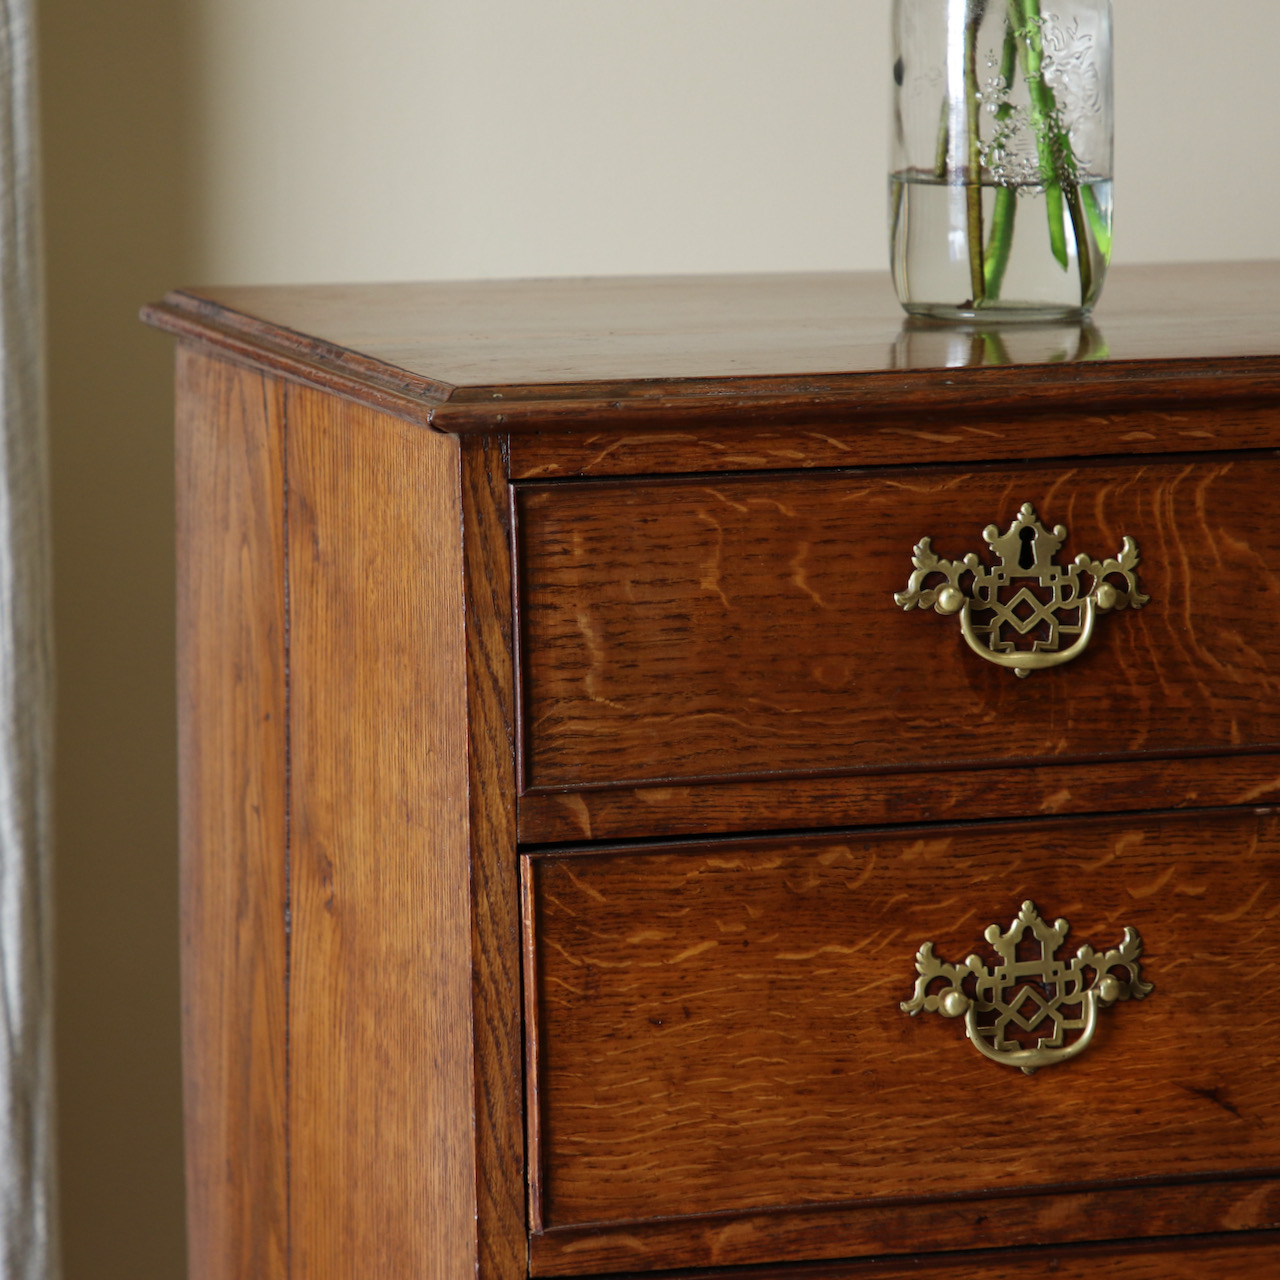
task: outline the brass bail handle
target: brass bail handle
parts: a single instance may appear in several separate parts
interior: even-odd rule
[[[1126,535],[1118,556],[1101,561],[1080,553],[1070,565],[1058,564],[1055,559],[1068,533],[1064,526],[1044,527],[1030,503],[1025,503],[1005,533],[988,524],[982,535],[999,562],[990,566],[972,551],[957,561],[941,558],[933,551],[930,537],[923,537],[912,552],[913,569],[906,590],[895,594],[894,601],[905,610],[932,608],[942,616],[958,614],[962,635],[969,648],[985,660],[1011,670],[1019,677],[1073,660],[1084,652],[1092,639],[1097,615],[1127,608],[1140,609],[1150,600],[1138,590],[1136,571],[1140,558],[1136,542]],[[1028,648],[1016,643],[1034,631],[1040,632]],[[1090,579],[1087,589],[1081,575]]]
[[[992,967],[973,954],[956,966],[934,956],[932,942],[923,943],[916,957],[917,980],[912,998],[900,1004],[903,1011],[913,1016],[922,1011],[936,1012],[947,1018],[964,1018],[967,1037],[983,1056],[1031,1075],[1043,1067],[1062,1064],[1086,1051],[1095,1035],[1099,1011],[1124,1000],[1145,998],[1154,988],[1141,977],[1142,940],[1136,930],[1127,927],[1120,945],[1102,954],[1086,943],[1069,962],[1056,955],[1071,926],[1061,918],[1050,924],[1041,918],[1033,902],[1026,901],[1006,932],[994,923],[983,934],[1001,959]],[[1029,932],[1040,945],[1040,960],[1018,960],[1017,946]],[[1032,1035],[1044,1029],[1035,1048],[1026,1048],[1010,1035],[1016,1027]],[[941,980],[947,985],[929,992]]]

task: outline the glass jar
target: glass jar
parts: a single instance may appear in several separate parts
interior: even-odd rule
[[[909,313],[944,319],[1077,319],[1088,313],[1100,293],[1111,250],[1113,134],[1111,0],[992,0],[893,0],[893,132],[890,183],[891,268],[899,299]]]

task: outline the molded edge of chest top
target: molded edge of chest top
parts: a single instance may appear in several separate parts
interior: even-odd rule
[[[172,333],[440,430],[514,432],[577,426],[658,429],[676,420],[728,421],[746,411],[780,426],[884,409],[1002,405],[1015,393],[1021,403],[1115,405],[1196,398],[1275,399],[1280,397],[1280,262],[1115,268],[1093,321],[1077,327],[946,328],[909,320],[899,311],[886,273],[664,277],[230,288],[176,291],[142,311],[145,320]]]

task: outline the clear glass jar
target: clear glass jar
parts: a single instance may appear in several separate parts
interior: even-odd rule
[[[1087,314],[1100,293],[1111,250],[1113,134],[1111,0],[893,0],[893,130],[890,184],[891,267],[899,298],[909,313],[944,319],[1073,319]]]

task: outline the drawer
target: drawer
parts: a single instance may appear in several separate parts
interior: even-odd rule
[[[964,469],[930,468],[563,483],[516,487],[522,782],[528,792],[760,777],[1118,760],[1246,750],[1280,743],[1280,458],[1269,454]],[[983,528],[1009,530],[1026,502],[1049,529],[1067,528],[1055,563],[1115,557],[1131,536],[1141,557],[1136,579],[1149,604],[1099,615],[1089,645],[1074,661],[1023,678],[978,656],[963,639],[959,617],[900,608],[893,597],[908,584],[913,546],[928,536],[937,555],[958,561],[971,551],[995,567]],[[1006,633],[1024,649],[1042,631],[1034,618],[1026,637]]]
[[[780,1261],[1014,1243],[1200,1232],[1280,1223],[1280,1038],[1274,993],[1280,973],[1280,815],[1270,809],[1029,821],[527,855],[524,860],[535,1274]],[[1030,1074],[981,1054],[966,1038],[965,1018],[905,1014],[922,942],[944,961],[998,966],[987,926],[1008,930],[1025,900],[1071,927],[1060,945],[1015,938],[1017,964],[1048,954],[1066,964],[1086,942],[1104,953],[1136,929],[1149,996],[1105,1008],[1083,1053]],[[1027,1049],[1048,1033],[1048,1022],[1008,1034]],[[1007,1000],[1034,1023],[1031,989]]]

